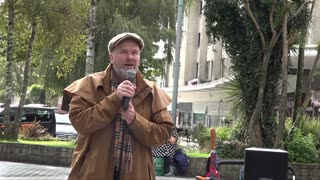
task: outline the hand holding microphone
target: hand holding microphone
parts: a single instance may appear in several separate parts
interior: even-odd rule
[[[135,70],[128,70],[127,72],[127,76],[128,80],[126,80],[119,84],[118,88],[117,89],[117,94],[122,101],[121,105],[122,107],[122,114],[121,112],[122,119],[125,119],[127,123],[127,124],[131,124],[135,117],[135,110],[133,106],[130,102],[130,98],[134,96],[136,87],[131,83],[134,81],[136,72]]]

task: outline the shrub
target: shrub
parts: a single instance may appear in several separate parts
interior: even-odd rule
[[[238,141],[232,140],[234,141],[222,141],[218,139],[217,143],[217,147],[216,149],[218,153],[219,157],[219,158],[230,159],[243,159],[244,157],[244,153],[246,146],[242,143]]]
[[[313,163],[318,162],[319,158],[319,155],[316,148],[316,144],[318,143],[316,139],[313,134],[308,133],[307,135],[303,135],[302,131],[299,129],[295,129],[294,133],[293,131],[293,136],[286,143],[286,151],[287,149],[289,155],[289,159],[291,162],[306,163]]]
[[[210,144],[210,128],[206,128],[204,125],[200,124],[199,125],[195,127],[193,131],[191,133],[192,137],[198,141],[200,149],[203,152],[210,152],[211,145]]]
[[[218,127],[216,130],[217,138],[218,138],[223,141],[226,141],[231,140],[231,136],[232,128],[227,126],[221,126],[223,127]]]
[[[47,132],[47,128],[43,127],[40,123],[40,121],[33,121],[32,125],[19,130],[19,137],[22,139],[49,139],[51,138],[49,134]]]
[[[305,116],[305,118],[300,121],[300,128],[303,132],[308,133],[314,134],[317,139],[318,142],[320,142],[320,130],[319,132],[320,126],[320,120],[318,119]]]

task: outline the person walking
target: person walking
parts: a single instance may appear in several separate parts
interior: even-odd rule
[[[159,157],[164,158],[164,176],[175,176],[175,172],[174,157],[176,150],[177,142],[178,138],[178,134],[176,128],[174,128],[172,132],[172,134],[169,140],[164,144],[159,147],[154,148],[152,149],[153,157]]]
[[[165,143],[169,138],[174,125],[167,108],[171,100],[156,84],[144,78],[139,70],[140,54],[144,47],[144,41],[140,36],[134,33],[125,32],[117,35],[110,40],[108,44],[108,49],[110,62],[105,71],[93,73],[75,81],[63,90],[71,97],[69,116],[72,124],[78,133],[78,141],[73,154],[70,173],[67,179],[103,180],[110,179],[119,180],[155,180],[155,175],[152,154],[152,148]]]

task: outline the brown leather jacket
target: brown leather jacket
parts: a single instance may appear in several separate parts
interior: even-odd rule
[[[113,179],[114,169],[114,162],[113,158],[114,150],[114,128],[113,118],[121,106],[121,101],[116,94],[111,92],[110,81],[110,77],[112,65],[109,65],[105,71],[92,74],[74,82],[65,89],[65,92],[69,94],[72,98],[70,105],[69,117],[78,134],[78,142],[74,150],[71,167],[71,171],[69,175],[69,179],[84,179],[93,180],[100,179],[102,180]],[[172,101],[162,90],[153,83],[143,78],[139,71],[136,79],[137,85],[136,94],[133,98],[133,102],[136,112],[136,119],[128,126],[133,137],[132,164],[132,172],[127,169],[121,174],[121,180],[155,180],[155,175],[151,147],[159,146],[165,143],[169,138],[174,125],[166,106]]]

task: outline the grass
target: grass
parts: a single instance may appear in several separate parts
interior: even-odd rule
[[[24,144],[26,144],[41,145],[55,147],[59,147],[74,148],[75,144],[75,141],[67,141],[51,140],[32,140],[18,139],[18,141],[10,141],[0,140],[0,142],[16,142]]]
[[[18,141],[10,141],[0,140],[0,142],[16,142],[24,144],[41,145],[55,147],[59,147],[74,148],[75,146],[75,141],[62,141],[53,139],[51,140],[32,140],[18,139]],[[186,152],[189,157],[192,157],[205,158],[209,157],[209,153],[197,152],[193,150],[192,152]]]
[[[187,152],[187,155],[190,157],[201,157],[201,158],[205,157],[205,158],[209,157],[209,153],[194,152]]]

